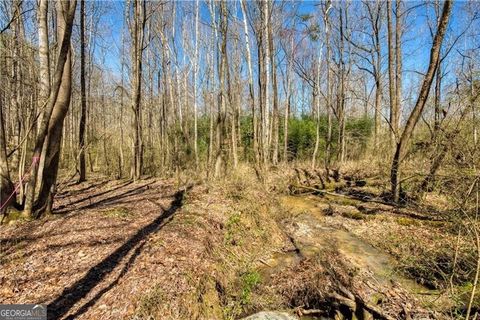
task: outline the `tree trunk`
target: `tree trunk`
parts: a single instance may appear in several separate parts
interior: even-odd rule
[[[259,108],[260,118],[258,132],[258,141],[259,157],[262,167],[264,163],[265,153],[264,155],[265,150],[264,146],[265,142],[265,136],[266,132],[265,125],[265,86],[265,54],[263,46],[263,38],[264,38],[262,30],[256,30],[257,50],[257,71],[259,94]]]
[[[81,0],[80,13],[80,68],[81,102],[81,111],[79,127],[79,177],[78,182],[82,182],[86,180],[86,171],[85,154],[84,150],[85,146],[85,138],[86,116],[87,109],[86,100],[86,93],[85,70],[85,5],[85,0]]]
[[[270,118],[270,99],[269,95],[270,79],[270,66],[269,59],[270,55],[269,40],[268,26],[269,20],[269,1],[264,1],[262,5],[263,16],[264,22],[264,31],[265,47],[264,64],[265,68],[264,70],[265,90],[264,94],[265,98],[263,125],[263,138],[262,147],[263,145],[264,164],[265,168],[269,161],[270,139],[269,131],[270,125],[269,116]]]
[[[387,1],[387,22],[388,28],[387,32],[388,42],[388,62],[389,84],[389,88],[390,114],[389,118],[390,132],[390,141],[392,145],[397,142],[398,136],[398,131],[395,124],[396,122],[395,120],[397,116],[396,103],[397,99],[396,98],[395,59],[393,46],[394,44],[393,33],[392,10],[391,1]]]
[[[252,66],[252,61],[250,48],[250,44],[246,13],[245,0],[240,0],[243,18],[243,23],[245,39],[245,43],[247,56],[247,61],[249,81],[249,89],[252,118],[253,145],[254,158],[257,166],[259,163],[258,139],[257,124],[257,117],[255,105],[255,99],[254,84]]]
[[[383,86],[382,81],[382,73],[381,69],[382,65],[382,58],[380,38],[381,26],[381,16],[382,8],[380,2],[377,2],[377,8],[376,19],[371,18],[372,27],[374,34],[375,47],[374,62],[375,86],[375,102],[374,127],[375,125],[374,134],[374,147],[376,148],[378,145],[378,140],[380,128],[380,117],[382,109],[382,90]]]
[[[145,0],[135,0],[133,4],[133,11],[134,19],[132,29],[132,61],[133,65],[132,70],[133,87],[132,98],[132,109],[134,113],[133,127],[134,131],[133,158],[133,167],[132,165],[133,180],[136,181],[140,179],[143,169],[143,148],[142,129],[141,106],[142,71],[142,59],[144,40],[144,35],[146,20],[146,4]]]
[[[222,43],[220,49],[220,65],[219,69],[220,91],[218,97],[218,112],[216,128],[216,136],[217,148],[215,164],[215,173],[214,175],[216,178],[224,176],[226,172],[225,147],[226,123],[226,100],[227,96],[226,87],[226,69],[229,67],[227,61],[228,17],[227,7],[227,2],[220,2],[220,30],[222,34]]]
[[[13,38],[12,49],[12,56],[17,58],[12,60],[12,67],[11,72],[12,86],[11,105],[15,107],[15,111],[16,115],[13,119],[14,137],[15,145],[19,145],[22,132],[22,118],[21,114],[22,104],[22,94],[21,85],[23,78],[23,72],[20,59],[19,58],[23,56],[22,53],[23,21],[21,14],[23,1],[19,0],[14,0],[11,6],[13,20],[12,27]],[[20,149],[12,155],[11,168],[16,169],[20,169]]]
[[[272,28],[272,23],[270,15],[267,24],[269,57],[271,68],[272,87],[273,101],[272,128],[271,141],[272,139],[272,162],[274,165],[278,164],[279,142],[279,121],[278,98],[278,93],[277,74],[275,56],[275,49]],[[269,8],[269,10],[274,10]]]
[[[64,70],[65,67],[69,58],[70,44],[71,33],[75,14],[76,0],[73,0],[67,3],[70,4],[63,9],[65,20],[65,27],[62,33],[59,50],[57,60],[55,73],[53,79],[53,83],[46,108],[35,143],[32,159],[32,164],[30,174],[30,179],[26,196],[25,208],[23,214],[28,217],[32,217],[34,200],[35,201],[37,176],[39,170],[39,166],[35,164],[40,157],[44,143],[49,134],[49,127],[50,119],[54,110],[62,82]]]
[[[50,72],[49,51],[48,28],[47,15],[48,17],[48,0],[40,0],[38,10],[38,26],[39,48],[39,81],[40,85],[39,87],[38,102],[38,106],[40,115],[38,119],[38,123],[42,122],[44,112],[43,110],[47,101],[50,90]]]
[[[395,90],[396,88],[395,97],[395,105],[393,117],[393,127],[398,140],[400,123],[400,119],[402,100],[402,40],[402,13],[400,12],[401,8],[402,2],[401,0],[396,0],[396,6],[395,17],[396,21],[395,42]]]
[[[71,74],[71,50],[68,50],[61,81],[61,84],[54,108],[49,121],[48,138],[46,144],[44,161],[44,167],[41,173],[41,180],[38,198],[34,205],[35,216],[38,217],[45,213],[50,213],[52,209],[58,172],[64,120],[70,104],[72,79]],[[57,16],[58,36],[59,39],[63,38],[67,28],[68,22],[65,18],[65,12],[67,9],[61,2],[57,2],[57,12],[60,12]]]
[[[215,10],[213,6],[213,0],[210,0],[209,4],[209,8],[211,16],[212,23],[214,27],[212,28],[210,40],[211,43],[210,52],[208,56],[209,62],[209,73],[208,77],[210,86],[209,95],[210,99],[209,104],[209,143],[208,148],[207,171],[207,176],[209,177],[213,161],[214,145],[214,115],[213,115],[215,100],[214,96],[215,84],[215,62],[214,53],[216,46],[217,33],[215,19]]]
[[[391,167],[391,173],[390,177],[392,197],[395,202],[399,202],[400,192],[400,166],[405,154],[406,148],[415,127],[421,115],[428,97],[433,79],[438,63],[441,48],[443,40],[447,27],[452,6],[451,0],[445,0],[443,7],[442,14],[432,46],[430,54],[430,59],[427,72],[424,77],[416,103],[412,111],[409,116],[401,137],[397,144]]]
[[[288,59],[287,73],[286,75],[287,87],[286,94],[287,102],[285,107],[284,124],[284,140],[283,161],[286,163],[288,160],[288,132],[289,116],[291,108],[291,98],[292,84],[291,73],[293,57],[292,57]],[[292,39],[292,55],[293,53],[293,37]]]
[[[376,148],[378,145],[378,141],[380,125],[381,104],[382,98],[382,87],[380,78],[381,74],[380,72],[376,75],[375,84],[375,101],[374,122],[374,147]]]
[[[315,144],[311,164],[312,170],[316,169],[316,162],[320,141],[320,81],[321,77],[320,76],[321,68],[322,52],[322,48],[320,48],[318,55],[315,84],[313,90],[313,100],[312,102],[315,106],[316,131]]]
[[[332,136],[332,101],[331,99],[332,95],[331,70],[330,66],[331,54],[330,37],[330,33],[329,12],[331,8],[331,2],[327,1],[324,12],[325,35],[326,49],[327,73],[327,94],[326,98],[327,112],[327,134],[326,138],[325,163],[325,167],[328,169],[330,165],[331,152]]]
[[[434,118],[433,135],[432,140],[435,142],[436,139],[440,129],[442,113],[441,106],[440,107],[441,99],[441,81],[442,77],[441,64],[440,60],[439,60],[436,72],[435,81],[435,87],[434,94],[435,92],[434,102]]]
[[[339,151],[337,155],[337,159],[341,165],[343,164],[345,155],[345,72],[344,49],[344,32],[343,11],[340,7],[339,17],[340,31],[340,53],[340,90],[337,108],[337,113],[339,124],[339,132],[338,141]]]
[[[198,168],[199,161],[198,154],[198,135],[197,112],[197,84],[198,62],[198,35],[199,25],[198,27],[199,21],[199,0],[196,0],[195,19],[195,48],[194,57],[193,78],[194,110],[194,147],[195,163],[195,167]]]
[[[8,207],[12,201],[15,201],[15,194],[13,194],[13,185],[10,179],[9,169],[7,156],[6,149],[6,139],[5,132],[3,111],[4,109],[2,103],[3,98],[0,96],[0,215],[4,216],[3,215]]]

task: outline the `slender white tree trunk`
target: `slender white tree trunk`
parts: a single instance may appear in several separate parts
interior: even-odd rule
[[[265,57],[264,55],[265,63],[265,104],[264,108],[263,143],[263,148],[264,164],[268,163],[269,157],[269,152],[270,148],[269,145],[270,137],[269,133],[270,129],[269,119],[270,109],[269,88],[270,84],[270,63],[269,59],[270,55],[269,44],[269,37],[267,25],[269,22],[269,2],[264,0],[263,5],[263,10],[265,26],[264,30],[265,48]]]
[[[194,146],[195,162],[195,166],[198,167],[198,135],[197,112],[197,84],[198,62],[198,38],[199,24],[198,26],[199,18],[199,0],[196,0],[195,26],[195,45],[193,75],[193,81],[194,109]]]
[[[243,19],[244,34],[245,38],[245,42],[247,57],[247,61],[249,81],[249,87],[250,99],[252,114],[253,149],[256,165],[259,161],[258,152],[258,141],[257,122],[257,118],[255,106],[255,100],[254,83],[252,67],[252,62],[250,46],[250,41],[247,21],[245,0],[240,0]]]

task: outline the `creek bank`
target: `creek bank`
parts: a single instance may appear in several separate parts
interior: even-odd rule
[[[438,291],[431,290],[402,275],[396,271],[394,257],[374,247],[343,227],[332,215],[332,211],[349,213],[353,216],[360,214],[357,208],[351,205],[333,203],[325,199],[312,196],[284,196],[280,198],[281,207],[289,213],[282,219],[281,224],[296,249],[288,252],[276,254],[266,261],[260,271],[264,280],[264,291],[274,290],[285,298],[287,306],[303,319],[310,319],[313,315],[316,319],[335,318],[361,318],[396,319],[400,314],[400,318],[442,318],[436,310],[435,302],[440,304],[444,302],[439,296]]]

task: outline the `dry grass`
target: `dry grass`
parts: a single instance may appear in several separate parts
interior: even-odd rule
[[[253,170],[245,166],[241,166],[222,181],[217,181],[205,186],[191,198],[187,197],[182,214],[182,218],[175,222],[175,228],[187,228],[192,231],[200,229],[207,235],[204,239],[204,261],[208,262],[201,276],[210,275],[203,281],[199,280],[198,268],[190,270],[189,281],[194,289],[192,294],[185,294],[180,297],[172,297],[173,291],[165,292],[161,283],[156,284],[140,301],[136,314],[139,318],[153,318],[172,319],[176,318],[203,319],[232,319],[261,309],[261,303],[256,291],[263,279],[257,269],[263,260],[270,256],[273,252],[282,250],[288,240],[275,222],[275,214],[278,205],[262,184],[257,181]]]
[[[421,220],[396,214],[383,208],[374,214],[368,215],[368,219],[359,220],[352,210],[352,215],[345,214],[329,217],[329,223],[344,227],[348,230],[373,246],[391,254],[396,260],[396,270],[415,280],[415,281],[432,289],[437,289],[449,296],[450,303],[443,305],[447,309],[442,310],[452,316],[457,313],[462,313],[465,307],[468,295],[471,291],[471,284],[476,264],[476,250],[472,238],[464,232],[458,237],[458,228],[462,225],[457,222]]]
[[[441,188],[424,194],[424,196],[408,204],[407,208],[398,209],[394,207],[337,197],[318,197],[318,201],[328,203],[330,207],[324,215],[328,216],[326,223],[335,228],[345,228],[376,247],[391,254],[397,261],[396,270],[430,288],[441,290],[447,295],[450,302],[443,307],[452,309],[445,310],[451,316],[464,313],[468,297],[471,291],[476,265],[477,254],[472,233],[472,227],[465,227],[465,222],[458,218],[458,205],[461,201],[453,199],[459,197],[461,188],[458,180],[454,187],[450,182],[451,194],[443,192]],[[388,164],[374,159],[347,163],[342,168],[342,173],[355,178],[367,180],[367,186],[358,189],[373,195],[388,194]],[[418,162],[414,154],[405,161],[403,168],[404,191],[411,192],[423,177],[420,173],[428,169],[428,161]],[[473,212],[472,203],[468,203],[467,212]],[[456,173],[449,172],[450,177]],[[441,171],[440,175],[447,173]],[[350,188],[343,191],[354,190]],[[461,216],[465,219],[465,213]]]

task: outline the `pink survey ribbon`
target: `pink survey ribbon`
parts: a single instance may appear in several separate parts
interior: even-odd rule
[[[9,196],[5,202],[0,206],[0,212],[3,210],[12,198],[17,192],[23,182],[27,176],[33,166],[37,164],[40,158],[40,157],[37,156],[32,158],[32,163],[29,169],[26,174],[24,174],[22,178],[17,184],[14,190]]]

